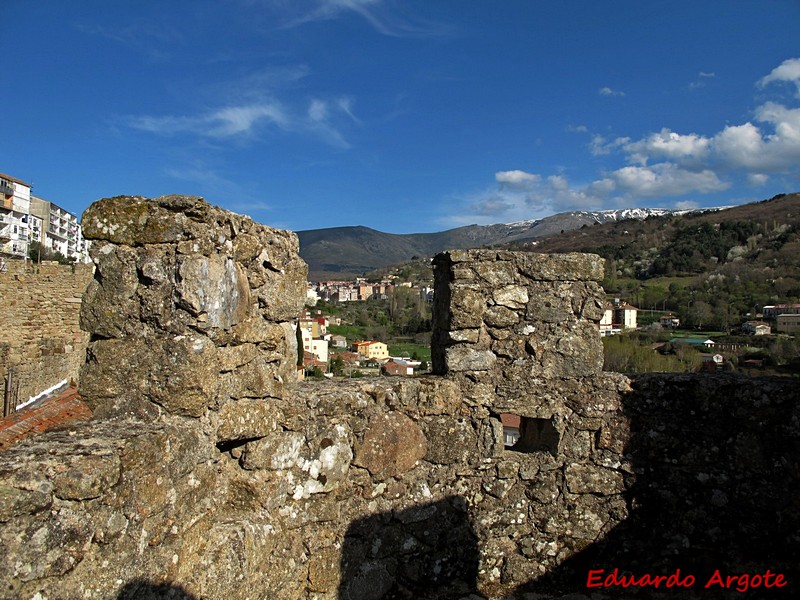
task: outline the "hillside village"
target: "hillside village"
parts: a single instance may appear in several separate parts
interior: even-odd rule
[[[374,301],[390,302],[401,288],[407,297],[416,298],[421,306],[431,304],[433,297],[433,288],[429,285],[414,285],[409,282],[400,282],[391,277],[376,283],[367,282],[365,278],[357,278],[353,281],[327,281],[308,284],[307,297],[307,310],[297,321],[304,351],[302,367],[298,362],[299,376],[338,376],[357,377],[373,373],[382,373],[388,375],[410,376],[428,369],[429,363],[408,355],[390,356],[387,341],[362,339],[348,340],[346,336],[328,331],[332,325],[334,329],[351,323],[344,323],[341,317],[325,314],[313,308],[319,301],[326,304],[363,303]]]
[[[673,354],[676,347],[685,347],[688,351],[696,353],[693,370],[729,369],[731,357],[740,357],[764,347],[766,340],[785,339],[789,336],[797,336],[800,331],[800,304],[784,304],[764,306],[758,318],[741,323],[737,330],[739,340],[735,342],[727,341],[730,336],[723,336],[723,342],[694,334],[691,330],[681,330],[681,317],[673,312],[660,313],[649,325],[642,326],[638,319],[639,308],[619,299],[607,302],[602,318],[597,325],[600,336],[604,338],[639,332],[653,334],[665,339],[650,344],[653,353]],[[415,360],[408,356],[390,356],[387,342],[378,340],[348,340],[346,336],[330,332],[330,326],[335,330],[344,324],[341,317],[323,314],[310,306],[298,320],[304,350],[302,367],[298,366],[299,376],[333,377],[338,376],[350,377],[381,373],[387,375],[410,376],[424,372],[428,366],[427,361]],[[386,298],[367,296],[363,292],[382,287],[391,294],[392,284],[371,285],[360,281],[319,284],[319,289],[347,290],[344,297],[353,298],[342,302],[354,303]],[[764,366],[764,359],[745,358],[740,361],[743,367],[759,368]],[[410,287],[426,299],[430,293],[427,286]],[[760,343],[742,341],[749,337],[761,339]]]
[[[326,280],[307,283],[306,310],[294,323],[305,352],[298,359],[299,377],[357,377],[369,374],[412,376],[428,370],[430,354],[421,348],[430,344],[425,335],[431,329],[429,307],[433,298],[429,260],[416,257],[413,261],[349,280]],[[649,370],[699,370],[711,365],[719,369],[732,367],[732,359],[743,366],[759,368],[769,362],[762,351],[767,345],[764,340],[778,340],[797,335],[800,328],[800,304],[785,302],[756,307],[737,321],[732,299],[728,301],[725,331],[718,331],[704,337],[698,330],[704,329],[697,313],[705,303],[693,289],[687,298],[685,286],[659,292],[657,287],[636,287],[635,302],[626,301],[623,280],[628,270],[623,253],[628,228],[647,231],[648,223],[657,218],[675,219],[671,216],[648,215],[646,220],[633,220],[627,225],[617,223],[608,225],[609,237],[624,235],[618,249],[610,249],[609,244],[594,247],[601,225],[566,235],[553,235],[528,247],[532,251],[569,251],[571,247],[558,244],[561,237],[583,245],[582,250],[595,250],[607,257],[607,278],[603,283],[610,297],[597,327],[601,338],[634,333],[638,342],[663,355],[674,354],[683,347],[700,352],[679,351],[684,355],[697,354],[679,363],[654,363]],[[0,174],[0,192],[4,201],[0,215],[0,259],[57,259],[67,262],[91,262],[78,217],[55,204],[32,194],[32,185],[9,175]],[[773,249],[794,244],[794,222],[771,225],[767,235],[760,235],[757,223],[745,228],[741,220],[715,229],[708,225],[710,217],[700,215],[702,236],[735,229],[738,237],[735,256],[723,246],[720,252],[727,252],[726,262],[740,269],[748,252],[761,257],[758,245],[768,241]],[[333,314],[326,307],[362,306],[359,319]],[[402,349],[393,353],[388,350],[398,335],[405,341],[416,340],[416,350]],[[757,344],[726,340],[731,334],[763,339]],[[796,202],[796,196],[768,200],[760,205]],[[377,327],[363,327],[376,320],[376,313],[380,315]],[[746,217],[749,205],[735,209]],[[608,368],[625,369],[610,359]],[[640,308],[638,300],[652,308]],[[616,347],[606,342],[607,352]],[[648,288],[662,295],[648,294]],[[679,242],[671,241],[668,250]],[[349,327],[350,338],[343,333]],[[714,340],[724,338],[720,345]]]

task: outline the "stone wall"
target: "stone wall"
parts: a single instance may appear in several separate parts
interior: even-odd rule
[[[19,404],[64,380],[76,380],[84,359],[89,336],[79,328],[79,315],[82,295],[92,277],[93,267],[85,264],[65,265],[54,263],[33,264],[26,261],[11,260],[6,262],[7,269],[0,273],[0,296],[3,312],[3,326],[0,330],[0,347],[7,343],[7,352],[0,351],[0,372],[4,377],[9,369],[13,367],[15,404]]]
[[[93,336],[80,387],[95,410],[95,420],[34,438],[0,455],[0,555],[8,556],[0,587],[8,597],[297,599],[459,598],[549,598],[586,590],[588,569],[629,569],[637,574],[695,570],[699,579],[709,568],[783,571],[796,581],[798,515],[797,492],[800,383],[795,380],[750,380],[736,377],[662,376],[636,379],[600,372],[602,350],[594,324],[600,317],[602,264],[596,256],[551,256],[489,251],[452,252],[436,257],[435,376],[290,383],[296,352],[287,320],[299,311],[304,297],[304,267],[297,257],[296,238],[210,206],[198,198],[170,197],[158,199],[114,198],[92,205],[83,218],[99,271],[84,301],[83,322]],[[519,416],[522,436],[514,447],[505,447],[501,414]],[[714,597],[698,583],[696,598]]]

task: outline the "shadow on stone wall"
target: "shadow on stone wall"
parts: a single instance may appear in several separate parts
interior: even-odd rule
[[[344,539],[341,562],[342,577],[338,596],[340,600],[418,599],[442,599],[462,597],[475,589],[478,567],[477,539],[470,522],[466,503],[463,497],[451,496],[442,500],[401,510],[380,513],[359,519],[350,525]]]
[[[528,582],[516,590],[517,596],[527,592],[602,592],[606,598],[651,597],[702,599],[744,597],[744,581],[739,577],[727,590],[714,577],[717,569],[723,580],[732,575],[750,574],[750,583],[755,584],[754,575],[772,573],[771,583],[776,583],[776,575],[782,573],[789,585],[766,589],[762,578],[760,587],[748,589],[749,597],[768,598],[796,597],[800,591],[800,490],[798,484],[800,466],[800,382],[771,389],[778,382],[730,377],[681,377],[638,376],[633,392],[623,397],[624,412],[630,420],[631,432],[625,454],[631,458],[635,475],[626,494],[631,515],[606,536],[538,580]],[[671,575],[680,570],[680,580],[689,585],[688,575],[695,577],[693,585],[656,591],[652,588],[586,588],[590,571],[602,570],[595,582],[602,581],[617,568],[619,575]]]
[[[198,597],[189,592],[180,585],[153,582],[146,579],[134,579],[123,586],[118,595],[116,600],[199,600]]]

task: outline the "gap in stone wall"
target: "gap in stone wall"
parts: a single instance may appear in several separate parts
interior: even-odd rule
[[[534,453],[545,452],[557,456],[560,438],[560,434],[556,427],[553,418],[541,418],[527,417],[510,413],[502,413],[500,417],[503,424],[504,442],[504,447],[506,451],[525,453]]]

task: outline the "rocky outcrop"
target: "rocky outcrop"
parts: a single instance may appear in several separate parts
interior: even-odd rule
[[[8,567],[0,571],[0,596],[44,599],[133,597],[319,599],[556,597],[569,592],[585,592],[588,568],[667,574],[674,568],[793,569],[800,519],[793,498],[797,490],[798,381],[752,381],[740,378],[654,377],[632,382],[622,375],[601,373],[601,345],[593,324],[600,318],[602,262],[588,255],[545,256],[481,250],[453,252],[436,257],[435,376],[292,383],[296,349],[287,319],[299,311],[306,291],[294,235],[265,227],[192,198],[110,198],[91,206],[84,217],[87,234],[93,237],[97,274],[84,300],[83,323],[93,334],[80,388],[95,410],[95,420],[29,439],[0,455],[0,551]],[[518,423],[519,441],[507,444],[502,420]]]

